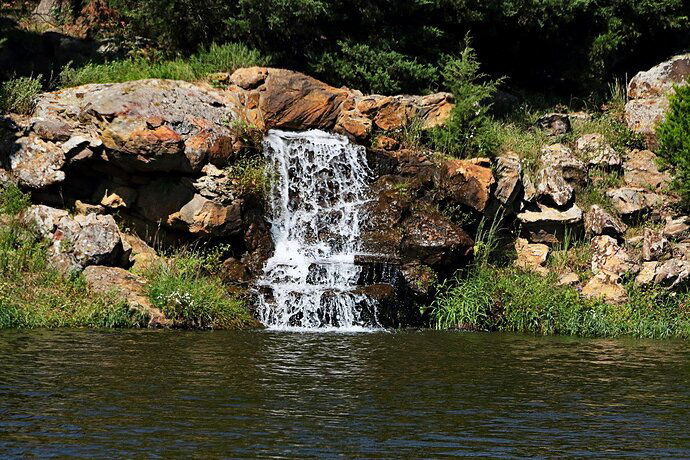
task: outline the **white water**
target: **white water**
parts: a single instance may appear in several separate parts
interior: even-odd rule
[[[270,130],[264,141],[264,152],[267,162],[267,170],[272,177],[271,192],[269,198],[275,254],[266,262],[263,275],[259,281],[259,317],[266,326],[273,329],[358,331],[377,326],[374,305],[364,295],[353,293],[362,268],[354,264],[355,255],[360,251],[360,225],[363,218],[363,206],[367,200],[367,184],[370,173],[364,147],[350,144],[346,137],[317,130],[298,133]]]

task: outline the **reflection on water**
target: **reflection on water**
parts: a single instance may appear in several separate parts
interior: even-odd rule
[[[0,456],[276,456],[382,456],[387,457],[461,455],[504,457],[535,455],[690,457],[690,351],[686,342],[538,338],[515,335],[422,332],[355,334],[310,334],[259,332],[184,333],[180,332],[0,331]]]

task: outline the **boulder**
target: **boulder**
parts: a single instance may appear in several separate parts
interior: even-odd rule
[[[649,261],[660,260],[664,255],[669,253],[671,248],[668,240],[664,237],[663,233],[655,231],[649,228],[645,228],[643,234],[642,255],[643,261]]]
[[[657,156],[652,152],[648,150],[638,150],[637,149],[629,152],[624,163],[624,182],[630,187],[638,187],[657,190],[665,189],[671,181],[671,175],[667,172],[660,172],[657,165]]]
[[[585,215],[585,232],[593,236],[607,235],[617,239],[620,239],[627,229],[627,226],[617,218],[612,216],[597,205],[592,205],[590,209]]]
[[[524,238],[517,238],[514,245],[516,251],[517,257],[515,261],[515,265],[520,268],[526,270],[534,271],[540,274],[547,274],[548,270],[545,266],[550,250],[548,246],[544,244],[530,243]]]
[[[576,233],[581,226],[583,218],[582,210],[575,204],[565,210],[554,209],[540,203],[535,210],[526,210],[518,214],[517,219],[521,223],[523,232],[529,241],[535,243],[555,244],[559,242],[563,239],[566,228]]]
[[[65,272],[71,272],[80,270],[87,266],[94,265],[117,265],[121,260],[123,248],[119,230],[112,216],[92,214],[84,215],[77,215],[73,218],[65,211],[42,205],[34,205],[24,212],[23,217],[24,221],[33,226],[39,236],[48,240],[50,245],[48,250],[49,256],[55,267]]]
[[[551,167],[540,168],[537,174],[536,181],[536,201],[549,205],[554,205],[561,208],[570,203],[573,197],[573,188],[563,177],[560,171]]]
[[[671,259],[660,264],[655,271],[654,283],[669,289],[680,289],[686,287],[690,279],[690,262],[676,259]]]
[[[423,264],[413,262],[403,265],[400,270],[400,273],[408,289],[416,296],[423,299],[427,299],[430,298],[434,291],[438,282],[438,277],[435,271]]]
[[[628,298],[627,291],[620,283],[618,278],[610,276],[605,273],[601,273],[591,278],[583,287],[582,291],[582,295],[587,298],[600,299],[609,303],[618,304],[624,303]]]
[[[628,273],[633,273],[639,271],[639,268],[633,259],[622,246],[621,247],[615,239],[606,235],[601,235],[592,238],[591,244],[592,256],[591,267],[593,274],[605,273],[611,279],[619,278]]]
[[[146,289],[146,283],[144,279],[121,268],[95,265],[87,267],[84,271],[84,278],[89,288],[93,291],[101,294],[114,296],[115,300],[126,302],[130,307],[137,310],[148,318],[148,327],[170,327],[172,323],[167,319],[161,311],[152,304],[148,297]]]
[[[622,160],[620,156],[605,140],[604,136],[595,132],[594,134],[587,134],[577,139],[576,144],[576,150],[581,156],[588,159],[589,165],[607,170],[614,170],[622,167]]]
[[[607,195],[611,200],[613,205],[620,215],[625,219],[633,219],[651,211],[656,207],[661,206],[664,202],[664,197],[658,194],[646,191],[645,189],[634,187],[621,187],[607,191]]]
[[[566,134],[571,130],[571,123],[568,114],[560,113],[552,113],[540,117],[537,121],[537,127],[554,136]]]
[[[552,144],[554,145],[544,146],[541,150],[541,160],[543,165],[553,168],[561,172],[566,181],[573,184],[586,184],[588,175],[588,168],[586,164],[574,155],[570,148],[562,144]]]
[[[45,141],[34,135],[29,136],[17,139],[13,145],[9,147],[7,154],[9,166],[19,185],[26,188],[35,190],[42,189],[63,182],[66,176],[62,169],[65,163],[65,155],[62,149],[56,144],[49,141]]]
[[[505,210],[512,212],[513,208],[522,189],[522,167],[519,157],[512,155],[496,157],[495,164],[495,169],[496,185],[492,194],[496,202]]]
[[[673,90],[673,85],[683,85],[690,74],[690,54],[676,56],[648,70],[639,73],[633,77],[628,85],[627,91],[629,100],[625,108],[625,117],[629,128],[645,137],[650,148],[654,148],[657,144],[656,125],[663,120],[669,105],[667,97]]]
[[[478,212],[484,212],[491,196],[490,192],[494,182],[493,171],[488,167],[479,165],[470,160],[448,159],[440,163],[436,181],[436,187],[440,194],[446,197],[454,203],[463,205],[473,209]]]
[[[684,238],[688,236],[690,229],[690,218],[687,216],[681,216],[674,219],[669,217],[666,221],[666,223],[662,231],[663,235],[667,238],[672,239]]]

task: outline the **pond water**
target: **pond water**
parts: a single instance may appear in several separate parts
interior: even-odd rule
[[[57,331],[0,331],[0,457],[38,456],[119,457],[433,457],[455,455],[502,457],[569,455],[581,457],[690,457],[690,346],[685,342],[540,338],[519,335],[423,332],[340,334],[332,333],[124,331],[61,330]]]

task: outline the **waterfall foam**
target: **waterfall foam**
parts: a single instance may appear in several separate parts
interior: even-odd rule
[[[272,225],[271,231],[275,246],[275,253],[266,263],[263,276],[258,281],[259,318],[267,327],[278,329],[319,329],[361,330],[377,326],[376,305],[356,290],[361,268],[355,264],[355,256],[360,250],[360,227],[363,217],[363,206],[367,201],[368,180],[370,176],[364,147],[351,144],[346,137],[315,130],[300,133],[270,130],[264,141],[264,151],[268,170],[272,176],[269,200]]]

